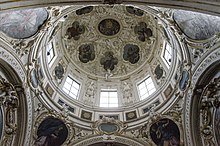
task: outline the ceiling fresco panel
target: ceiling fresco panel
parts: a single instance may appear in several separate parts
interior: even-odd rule
[[[46,9],[44,8],[37,8],[35,9],[28,9],[15,11],[3,13],[0,14],[0,31],[4,32],[4,33],[13,38],[20,39],[22,39],[30,37],[36,33],[41,25],[46,21],[48,17],[48,13]]]

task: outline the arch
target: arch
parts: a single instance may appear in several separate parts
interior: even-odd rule
[[[29,145],[31,133],[32,123],[32,100],[31,98],[29,89],[25,87],[26,75],[25,71],[22,65],[18,60],[18,59],[14,57],[13,52],[9,52],[13,49],[9,47],[6,42],[0,40],[0,75],[9,83],[10,83],[17,95],[18,103],[19,107],[16,107],[17,112],[15,114],[14,121],[16,121],[16,131],[20,131],[14,133],[14,137],[12,139],[8,138],[5,138],[4,141],[9,141],[14,144],[21,145]],[[4,118],[6,114],[4,110],[9,110],[5,108],[7,107],[3,108],[3,114]],[[3,129],[5,134],[6,133],[7,134],[6,130],[10,130],[11,126],[9,129]],[[4,121],[6,120],[5,118]],[[4,125],[6,124],[5,122]]]
[[[187,145],[202,145],[200,126],[199,127],[198,121],[200,121],[200,112],[199,105],[201,101],[201,96],[203,91],[208,84],[212,82],[210,81],[219,75],[220,69],[220,61],[219,63],[220,57],[220,49],[219,47],[217,48],[213,48],[212,52],[210,53],[206,56],[203,57],[205,57],[196,68],[193,73],[191,89],[186,97],[185,102],[185,113],[184,118],[185,132],[185,136]]]

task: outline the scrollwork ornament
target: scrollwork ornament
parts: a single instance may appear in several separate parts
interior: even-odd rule
[[[98,135],[105,135],[103,134],[110,135],[122,135],[127,127],[127,124],[123,123],[122,121],[116,120],[113,118],[103,117],[103,118],[94,122],[91,126],[91,129],[92,127],[94,133]]]
[[[28,55],[28,54],[30,50],[34,45],[35,41],[35,39],[29,39],[25,40],[21,39],[19,40],[13,40],[10,42],[15,50],[15,52],[20,56],[18,57],[23,57],[24,55]]]

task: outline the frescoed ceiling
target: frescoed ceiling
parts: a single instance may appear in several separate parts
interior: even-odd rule
[[[176,10],[174,13],[174,19],[183,32],[189,37],[196,40],[203,40],[207,39],[220,32],[220,17],[196,12],[186,11],[180,10]]]
[[[15,11],[3,13],[0,13],[0,31],[4,32],[4,33],[13,38],[20,39],[22,39],[30,37],[36,33],[41,25],[45,22],[48,17],[48,13],[46,9],[44,8],[37,8],[35,9],[28,9]]]

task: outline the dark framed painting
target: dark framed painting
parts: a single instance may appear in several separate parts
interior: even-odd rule
[[[151,125],[150,130],[150,136],[154,143],[158,146],[180,146],[180,132],[178,127],[175,122],[167,118],[163,118],[165,119],[160,119],[160,120]]]
[[[68,136],[68,130],[64,122],[57,118],[50,116],[51,117],[47,117],[44,121],[42,121],[38,128],[37,133],[37,140],[35,141],[35,145],[38,146],[60,146],[64,143]]]

